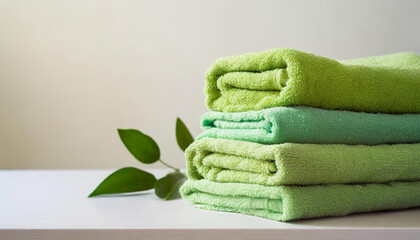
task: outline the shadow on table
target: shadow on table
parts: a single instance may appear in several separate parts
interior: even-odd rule
[[[356,227],[365,228],[363,227],[369,228],[376,227],[380,228],[385,227],[389,227],[420,228],[420,208],[411,208],[413,209],[399,210],[381,211],[381,212],[353,214],[345,216],[339,217],[329,217],[313,219],[302,220],[290,222],[292,224],[305,226],[326,227],[335,227],[333,228],[341,227],[345,228],[351,226],[352,228]]]

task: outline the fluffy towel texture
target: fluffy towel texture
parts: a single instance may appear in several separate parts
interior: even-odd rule
[[[370,112],[397,113],[420,113],[420,56],[413,53],[403,53],[360,59],[349,60],[340,62],[324,57],[292,49],[280,48],[262,52],[222,58],[216,60],[206,74],[206,104],[212,111],[233,112],[259,110],[272,107],[301,105],[329,109],[337,109]]]
[[[249,142],[221,139],[205,138],[191,144],[186,151],[187,170],[188,178],[195,180],[204,179],[221,182],[249,183],[267,185],[302,185],[344,183],[373,183],[393,181],[409,181],[420,180],[420,144],[403,144],[370,146],[360,145],[333,145],[288,143],[275,145],[266,145]]]
[[[220,138],[271,144],[291,142],[298,143],[339,144],[366,144],[371,145],[389,143],[416,143],[420,142],[420,114],[378,114],[344,111],[340,111],[328,110],[304,107],[279,107],[256,111],[233,113],[209,112],[202,116],[202,127],[204,131],[197,139],[207,137]]]
[[[298,219],[331,216],[340,216],[352,213],[365,212],[395,209],[400,209],[420,206],[420,182],[394,182],[386,184],[370,184],[354,185],[336,184],[338,185],[294,186],[270,187],[251,184],[229,183],[218,183],[205,180],[193,181],[189,180],[181,187],[181,193],[184,198],[193,202],[198,208],[241,213],[267,218],[280,221],[288,221]]]

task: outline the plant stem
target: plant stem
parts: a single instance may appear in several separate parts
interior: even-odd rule
[[[174,167],[169,164],[168,164],[162,160],[160,158],[159,160],[160,162],[167,167],[168,167],[176,171],[181,171],[179,169]]]
[[[180,173],[186,177],[186,175],[179,170],[181,169],[172,166],[172,165],[169,164],[160,159],[159,160],[160,162],[167,167],[168,167],[174,170],[179,173]]]

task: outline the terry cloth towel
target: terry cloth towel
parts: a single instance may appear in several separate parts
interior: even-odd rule
[[[296,186],[292,186],[270,187],[252,184],[228,183],[218,183],[205,180],[193,181],[189,180],[182,186],[181,191],[183,198],[190,200],[199,208],[205,209],[240,213],[257,216],[280,221],[288,221],[298,219],[332,216],[340,216],[355,213],[416,207],[420,206],[420,182],[393,182],[385,184],[368,184],[354,185],[338,184],[334,185]]]
[[[222,58],[216,60],[206,74],[206,84],[205,89],[207,106],[210,110],[226,112],[237,112],[262,109],[281,106],[290,106],[301,105],[320,108],[348,110],[370,112],[397,113],[420,113],[420,56],[413,53],[403,53],[337,62],[339,61],[292,49],[280,48],[261,52]]]
[[[420,144],[404,144],[368,146],[364,145],[333,145],[289,143],[273,145],[266,145],[249,142],[223,139],[205,138],[191,144],[186,151],[187,171],[188,178],[195,180],[204,179],[220,182],[248,183],[266,185],[303,185],[345,183],[373,183],[393,181],[411,181],[420,180]]]
[[[369,145],[389,143],[416,143],[420,142],[420,114],[378,114],[344,111],[327,110],[314,108],[302,107],[279,107],[256,111],[234,113],[208,112],[202,116],[201,124],[204,131],[197,139],[201,139],[205,137],[221,138],[270,144],[283,143],[289,142],[300,143],[335,144],[365,144]]]

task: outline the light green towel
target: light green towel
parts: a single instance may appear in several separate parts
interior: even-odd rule
[[[187,170],[188,178],[195,180],[204,179],[221,182],[249,183],[267,185],[282,185],[286,184],[295,185],[327,184],[334,183],[370,183],[394,181],[409,181],[420,180],[420,144],[404,144],[368,146],[362,145],[333,145],[289,143],[274,145],[266,145],[249,142],[221,139],[205,138],[191,144],[186,151]]]
[[[403,53],[360,59],[349,60],[340,62],[324,57],[287,48],[280,48],[261,52],[222,58],[216,60],[206,74],[206,104],[211,111],[236,112],[262,109],[281,106],[292,106],[301,105],[329,109],[337,109],[370,112],[397,113],[420,113],[420,56],[413,53]]]
[[[367,145],[390,143],[420,143],[420,114],[378,114],[344,111],[328,110],[305,107],[278,107],[259,111],[255,111],[234,113],[208,112],[202,116],[202,127],[205,131],[196,139],[201,139],[205,137],[221,138],[270,144],[283,143],[289,142],[298,143],[339,144],[369,144]]]
[[[351,185],[339,184],[335,185],[295,186],[270,187],[251,184],[229,183],[218,183],[205,180],[193,181],[189,180],[182,186],[181,191],[182,196],[192,202],[199,208],[211,210],[234,212],[257,216],[280,221],[288,221],[298,219],[331,216],[340,216],[355,213],[416,207],[420,206],[420,182],[394,182],[386,184],[371,184]]]

